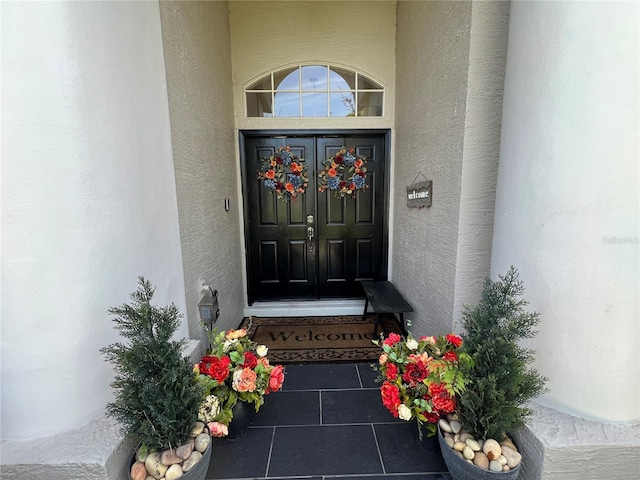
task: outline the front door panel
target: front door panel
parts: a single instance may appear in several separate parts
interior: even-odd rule
[[[359,192],[355,198],[347,197],[337,198],[328,190],[317,195],[318,211],[318,272],[319,278],[318,291],[319,297],[362,297],[362,291],[358,282],[366,280],[377,280],[381,273],[384,254],[383,244],[384,200],[384,138],[356,138],[317,138],[317,157],[323,160],[332,156],[344,146],[356,147],[356,153],[367,158],[367,182],[370,187]]]
[[[320,136],[298,137],[246,137],[245,143],[247,196],[246,221],[249,302],[271,300],[336,298],[357,298],[363,295],[359,282],[365,280],[378,280],[386,276],[385,187],[385,138],[381,135],[365,137],[324,137]],[[359,192],[356,198],[337,198],[329,191],[317,192],[317,172],[322,162],[344,146],[355,147],[358,154],[367,157],[367,181],[370,187]],[[293,201],[282,202],[256,179],[261,159],[270,157],[281,145],[290,145],[292,153],[305,160],[309,181],[306,192]]]

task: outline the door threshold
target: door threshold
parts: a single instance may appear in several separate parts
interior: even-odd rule
[[[256,302],[252,305],[244,308],[244,316],[271,317],[321,316],[352,315],[362,315],[365,301],[364,299],[332,299],[330,300],[322,300],[310,301],[292,300],[269,302]]]

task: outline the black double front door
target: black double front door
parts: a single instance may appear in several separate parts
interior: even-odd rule
[[[355,136],[244,136],[246,202],[245,207],[245,225],[247,240],[247,258],[249,303],[268,300],[342,298],[357,298],[363,295],[359,281],[386,279],[387,249],[385,179],[386,154],[385,133],[379,135]],[[323,169],[322,161],[331,157],[343,147],[354,147],[357,154],[366,157],[368,189],[359,190],[355,198],[348,196],[339,199],[330,191],[319,192],[317,171]],[[309,183],[305,193],[290,201],[278,200],[277,196],[257,179],[262,160],[271,156],[283,145],[289,146],[292,153],[304,161],[308,173]]]

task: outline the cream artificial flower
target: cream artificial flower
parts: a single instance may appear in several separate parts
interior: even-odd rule
[[[208,395],[203,402],[200,407],[199,412],[200,417],[207,422],[211,421],[220,413],[220,409],[219,400],[215,395]]]
[[[400,419],[407,421],[411,420],[412,415],[410,410],[406,405],[402,404],[398,407],[398,414]]]
[[[256,347],[256,353],[257,353],[259,357],[264,357],[267,355],[268,351],[268,347],[265,345],[260,345]]]
[[[412,351],[417,350],[418,346],[419,346],[417,341],[415,339],[411,338],[409,338],[408,340],[407,338],[406,344],[407,348]]]
[[[238,343],[238,339],[233,339],[231,340],[226,340],[223,345],[223,350],[225,353],[229,351],[231,347]]]

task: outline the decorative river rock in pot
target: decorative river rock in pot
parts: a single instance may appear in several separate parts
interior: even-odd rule
[[[464,431],[461,423],[454,420],[450,422],[442,418],[438,423],[438,440],[440,444],[442,455],[451,476],[455,480],[515,480],[520,473],[522,456],[513,442],[508,437],[500,443],[492,439],[488,439],[484,442],[474,439],[469,433]]]
[[[129,476],[130,480],[146,480],[150,477],[155,479],[174,480],[178,478],[182,480],[204,480],[210,461],[212,447],[211,436],[208,430],[202,422],[196,422],[192,435],[192,439],[187,443],[175,449],[171,449],[160,452],[152,452],[142,458],[137,452],[133,460]]]

